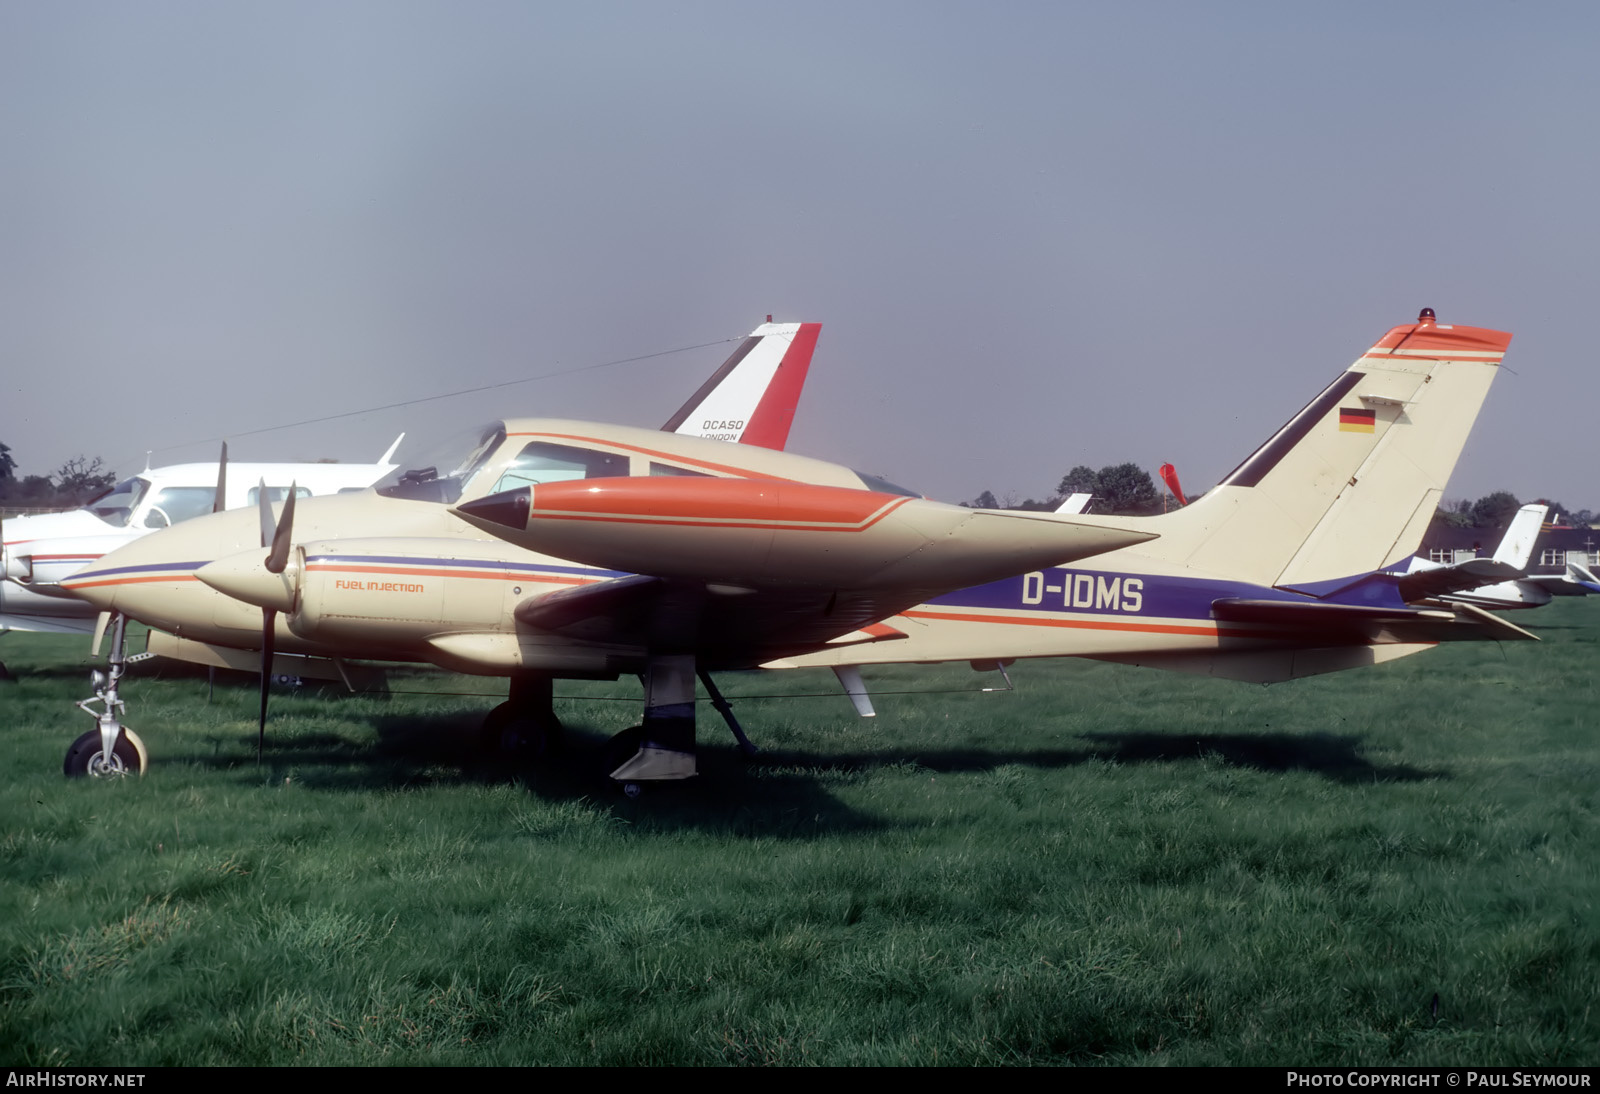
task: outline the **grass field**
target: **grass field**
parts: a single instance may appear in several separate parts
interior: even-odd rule
[[[477,761],[469,746],[489,699],[439,695],[343,696],[314,689],[275,695],[266,765],[255,764],[254,680],[231,676],[208,703],[204,675],[137,666],[123,692],[154,759],[149,777],[110,784],[61,778],[65,745],[92,723],[69,704],[87,694],[82,640],[7,635],[0,656],[22,680],[0,688],[0,1063],[101,1065],[326,1063],[795,1064],[809,1063],[1600,1064],[1600,757],[1594,665],[1600,650],[1600,605],[1575,600],[1519,616],[1545,643],[1457,645],[1381,667],[1266,688],[1076,661],[1018,664],[1009,695],[970,691],[994,680],[961,667],[868,669],[880,717],[858,721],[841,695],[736,704],[763,756],[746,765],[710,707],[701,708],[702,778],[629,802],[596,777],[588,753],[638,717],[636,702],[563,702],[572,750],[547,770],[513,772]],[[726,677],[728,694],[836,692],[828,673]],[[558,686],[558,693],[637,697],[636,684]],[[402,686],[420,689],[476,682],[415,676]]]

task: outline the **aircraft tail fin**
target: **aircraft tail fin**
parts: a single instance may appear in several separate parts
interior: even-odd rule
[[[391,465],[394,455],[406,435],[403,431],[376,462],[381,465]]]
[[[784,449],[820,330],[821,323],[774,323],[769,321],[757,327],[693,396],[662,427],[663,431],[731,441],[779,450]]]
[[[1537,538],[1548,511],[1548,505],[1532,503],[1520,508],[1514,517],[1493,556],[1494,561],[1506,564],[1518,571],[1526,571]]]
[[[1181,510],[1148,519],[1161,538],[1132,550],[1174,564],[1240,580],[1319,594],[1331,583],[1394,565],[1416,551],[1512,336],[1506,332],[1437,323],[1431,308],[1423,310],[1416,323],[1394,327],[1213,489]]]

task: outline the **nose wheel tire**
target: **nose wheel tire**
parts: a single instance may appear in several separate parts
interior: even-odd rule
[[[85,733],[72,743],[67,752],[63,766],[64,775],[70,777],[118,778],[133,775],[143,776],[148,764],[147,754],[142,741],[134,732],[124,726],[109,757],[105,755],[100,732],[98,728]]]

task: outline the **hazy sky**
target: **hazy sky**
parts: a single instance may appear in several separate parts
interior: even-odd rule
[[[75,454],[100,455],[118,471],[213,456],[222,435],[237,459],[374,458],[402,428],[424,449],[426,435],[513,413],[660,425],[732,348],[722,345],[334,423],[243,435],[264,427],[742,335],[766,315],[825,324],[790,446],[960,501],[987,489],[1043,497],[1071,465],[1174,461],[1192,492],[1212,484],[1388,328],[1432,305],[1442,321],[1509,329],[1517,336],[1447,494],[1474,497],[1498,488],[1600,509],[1593,471],[1598,384],[1588,329],[1600,235],[1600,6],[1587,4],[873,3],[0,3],[0,434],[24,473],[48,473]]]

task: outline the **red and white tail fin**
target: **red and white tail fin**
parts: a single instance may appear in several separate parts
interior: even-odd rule
[[[774,323],[769,321],[756,328],[699,390],[662,426],[663,431],[778,449],[784,449],[820,330],[821,323]]]

